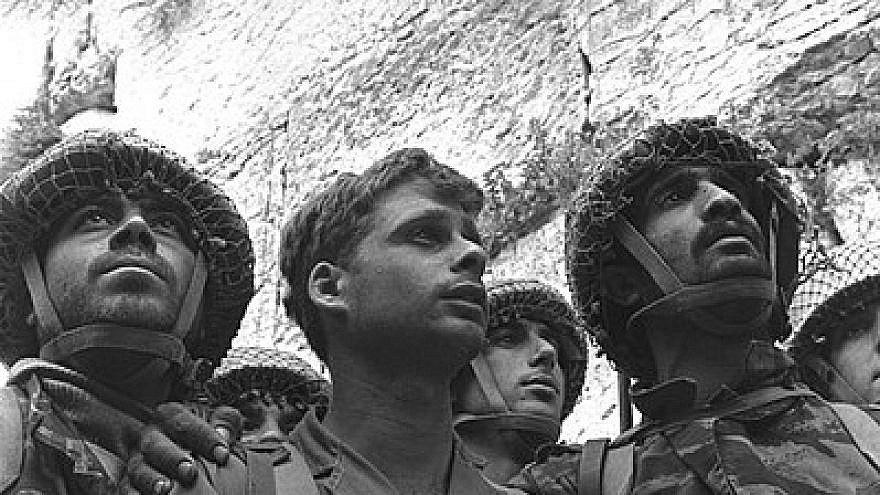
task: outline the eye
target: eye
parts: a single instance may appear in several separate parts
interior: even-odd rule
[[[488,336],[488,338],[490,345],[504,347],[515,347],[524,341],[526,333],[526,330],[522,327],[518,325],[510,325],[512,326],[501,327]]]
[[[674,206],[686,202],[690,200],[696,187],[695,182],[690,180],[680,180],[672,183],[658,191],[654,197],[654,201],[658,206],[665,207]]]
[[[86,229],[106,227],[114,224],[115,220],[114,215],[105,208],[96,205],[88,207],[81,211],[77,223],[77,227]]]
[[[151,227],[155,232],[173,236],[179,238],[183,238],[184,234],[184,226],[182,221],[175,215],[171,213],[159,213],[152,217],[149,222]]]
[[[448,236],[445,230],[439,226],[425,225],[414,227],[410,232],[409,237],[414,243],[425,246],[433,246],[444,243]]]

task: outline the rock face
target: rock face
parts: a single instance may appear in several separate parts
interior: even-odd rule
[[[225,186],[249,220],[258,258],[258,292],[237,342],[241,345],[279,346],[296,350],[316,365],[299,332],[284,318],[276,264],[278,231],[286,214],[322,181],[342,171],[359,171],[394,148],[420,146],[476,179],[485,180],[500,169],[515,187],[526,164],[548,160],[546,170],[588,169],[590,156],[610,151],[626,137],[655,120],[714,114],[746,133],[777,147],[782,158],[798,162],[815,142],[829,165],[845,175],[856,161],[869,173],[876,162],[873,145],[876,134],[878,8],[873,1],[830,0],[813,4],[768,0],[753,3],[704,1],[462,0],[441,3],[418,0],[300,1],[153,0],[144,2],[93,0],[94,22],[104,44],[117,47],[116,100],[119,121],[189,156]],[[561,219],[554,210],[565,201],[569,180],[558,195],[528,197],[534,207],[517,210],[511,229],[515,231],[493,264],[493,276],[524,276],[547,280],[565,289]],[[593,359],[585,398],[564,428],[568,440],[616,432],[615,376],[600,359]],[[84,2],[70,2],[54,13],[23,14],[32,2],[22,1],[14,13],[39,28],[62,27],[72,14],[87,8]],[[590,55],[590,91],[586,90],[579,46]],[[868,196],[877,189],[862,171],[853,179]],[[596,148],[584,145],[582,129]]]

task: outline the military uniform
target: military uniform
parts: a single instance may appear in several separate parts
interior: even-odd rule
[[[311,473],[321,495],[390,495],[399,493],[385,476],[366,459],[336,437],[319,422],[313,413],[309,411],[291,435],[291,441],[301,454]],[[456,435],[454,442],[448,494],[453,495],[484,495],[515,494],[521,492],[496,486],[487,481],[480,473],[477,459],[467,453]]]
[[[794,380],[794,366],[780,351],[767,345],[756,352],[753,359],[757,367],[752,376],[755,386],[742,393],[725,388],[719,390],[706,410],[694,408],[692,402],[694,383],[683,379],[673,380],[633,393],[634,400],[643,411],[651,411],[659,415],[612,442],[610,451],[628,449],[627,454],[616,462],[631,463],[618,486],[603,486],[603,493],[660,493],[715,494],[778,493],[807,494],[840,493],[880,493],[880,473],[855,437],[852,425],[840,417],[841,411]],[[510,484],[532,494],[576,494],[581,483],[582,448],[571,446],[548,450],[539,463],[528,467]],[[877,410],[866,408],[876,422]]]

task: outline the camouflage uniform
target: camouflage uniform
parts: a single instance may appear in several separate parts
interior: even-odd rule
[[[117,493],[126,491],[125,462],[131,451],[132,438],[156,419],[152,410],[78,372],[53,363],[96,342],[103,346],[134,350],[171,363],[177,378],[172,400],[189,398],[201,374],[217,363],[228,348],[253,293],[253,254],[246,224],[230,200],[218,188],[170,150],[130,133],[120,134],[107,131],[87,131],[60,142],[6,181],[0,190],[0,303],[4,310],[0,316],[0,354],[5,363],[14,365],[0,401],[5,450],[0,449],[0,493],[34,490],[38,493]],[[113,325],[87,324],[73,329],[59,328],[55,338],[39,346],[34,321],[42,328],[61,324],[42,283],[42,270],[37,263],[37,279],[33,276],[36,242],[45,237],[54,223],[95,198],[108,193],[138,194],[148,192],[177,203],[190,216],[197,253],[190,288],[173,331],[166,333]],[[192,493],[238,492],[243,488],[244,466],[234,457],[224,469],[197,460],[201,474]],[[199,301],[203,303],[203,324],[186,335],[177,335],[177,328],[189,329]],[[36,318],[28,317],[32,304]]]
[[[612,442],[591,441],[582,447],[559,447],[545,452],[539,463],[529,467],[510,483],[532,493],[703,493],[880,493],[880,472],[866,451],[864,439],[880,434],[877,424],[859,410],[834,407],[797,381],[794,363],[772,343],[785,338],[789,332],[784,310],[796,276],[799,227],[790,193],[772,164],[760,158],[756,149],[739,137],[717,127],[713,119],[697,119],[653,127],[616,158],[602,163],[595,175],[588,180],[568,216],[567,261],[575,304],[603,350],[616,365],[638,379],[632,394],[646,421]],[[747,377],[733,389],[721,386],[705,408],[694,406],[695,381],[686,377],[657,383],[652,355],[638,326],[628,327],[623,316],[608,313],[599,282],[601,255],[610,251],[620,252],[625,245],[614,228],[633,199],[634,184],[649,180],[653,172],[664,167],[689,164],[723,168],[752,190],[746,203],[765,233],[776,289],[768,300],[768,313],[751,332],[754,340],[746,363]],[[707,331],[712,315],[683,313],[699,331]]]

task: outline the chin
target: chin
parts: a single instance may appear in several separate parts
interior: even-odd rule
[[[768,264],[765,260],[746,255],[741,256],[728,256],[712,263],[707,271],[708,276],[706,277],[708,281],[719,281],[731,278],[748,277],[771,279],[770,270]]]

